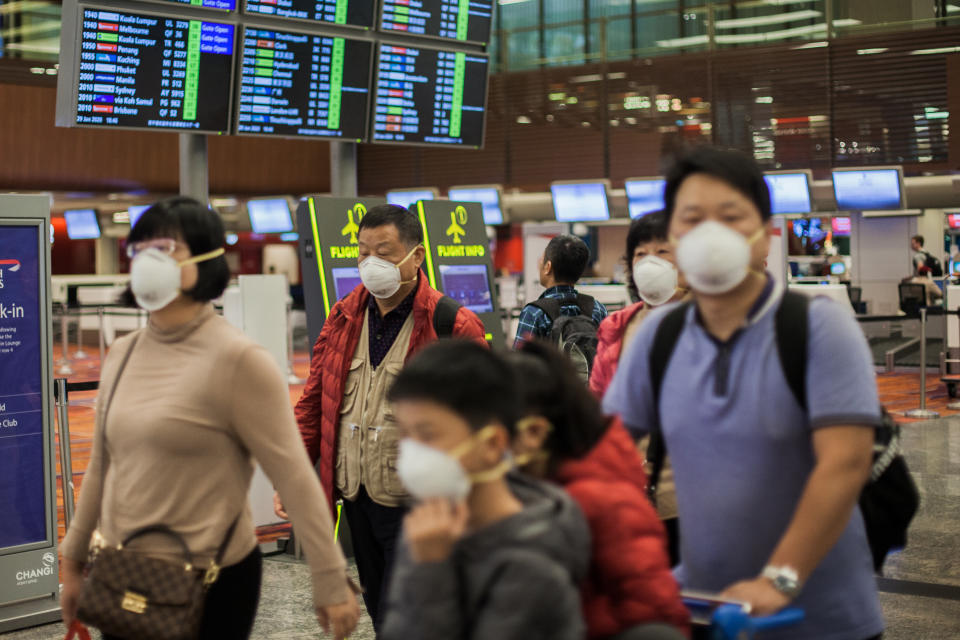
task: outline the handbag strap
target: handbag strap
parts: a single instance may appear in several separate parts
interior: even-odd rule
[[[70,626],[64,639],[65,640],[91,640],[91,637],[86,627],[79,621],[75,620]]]

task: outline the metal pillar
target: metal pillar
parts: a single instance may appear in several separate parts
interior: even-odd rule
[[[358,193],[357,180],[357,144],[350,142],[330,142],[330,191],[332,196],[339,197],[356,197]]]
[[[80,309],[77,316],[77,349],[72,356],[76,360],[83,360],[89,357],[87,353],[83,349],[83,328],[82,324],[83,316],[83,311]]]
[[[61,357],[58,363],[59,366],[57,370],[57,375],[68,376],[75,373],[70,365],[68,337],[68,327],[67,308],[65,304],[61,309],[61,320],[62,350]]]
[[[106,349],[104,331],[104,307],[101,306],[97,308],[98,320],[99,348],[100,363],[101,373],[105,359]]]
[[[208,155],[207,136],[200,134],[184,133],[179,135],[179,173],[180,195],[191,197],[205,204],[209,202]]]
[[[292,311],[292,303],[288,301],[286,306],[287,326],[287,348],[288,372],[287,380],[289,385],[300,385],[305,384],[305,380],[297,376],[294,369],[294,348],[293,344],[294,336],[294,329]]]
[[[921,317],[920,358],[920,408],[905,412],[905,415],[910,418],[931,419],[939,417],[939,413],[926,408],[926,372],[927,368],[926,357],[926,319],[927,311],[926,307],[921,307],[920,311]]]
[[[54,382],[56,386],[57,427],[58,431],[61,475],[61,484],[64,502],[64,516],[65,528],[69,528],[75,513],[75,499],[72,469],[72,459],[70,441],[68,410],[67,378],[56,378]]]

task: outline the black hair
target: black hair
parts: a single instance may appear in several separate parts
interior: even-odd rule
[[[195,256],[216,250],[224,246],[225,232],[219,215],[199,202],[189,197],[175,196],[160,201],[146,209],[128,234],[127,244],[166,237],[182,239],[189,248],[191,255]],[[224,255],[197,264],[198,276],[196,285],[183,293],[195,301],[206,302],[221,296],[230,281],[230,270]],[[133,304],[133,296],[129,289],[122,296],[123,302]]]
[[[553,427],[545,442],[544,448],[550,454],[551,470],[564,461],[581,458],[591,450],[605,433],[609,423],[603,414],[599,403],[572,367],[570,361],[551,344],[536,340],[531,340],[524,343],[519,351],[508,353],[505,357],[512,367],[519,387],[522,417],[537,415],[546,418]]]
[[[549,261],[552,265],[554,278],[558,284],[574,284],[579,280],[586,268],[590,255],[589,249],[583,240],[576,236],[564,234],[553,237],[549,242],[544,252],[544,262]]]
[[[769,190],[762,172],[753,158],[739,151],[700,146],[680,157],[667,173],[664,197],[668,221],[674,210],[677,191],[687,178],[695,174],[706,174],[723,181],[750,199],[758,210],[764,223],[772,216]]]
[[[639,295],[633,275],[632,265],[634,252],[638,246],[652,242],[666,242],[668,238],[668,219],[664,211],[657,211],[635,219],[630,224],[626,240],[626,251],[624,257],[627,269],[627,286],[634,299],[639,299]]]
[[[423,229],[416,215],[402,206],[387,204],[376,206],[367,211],[361,219],[358,226],[358,231],[380,227],[389,224],[394,225],[398,232],[400,240],[409,248],[423,243]]]
[[[521,411],[515,377],[509,365],[489,349],[474,342],[461,339],[443,339],[423,349],[402,369],[387,395],[388,401],[416,400],[429,401],[440,405],[461,416],[476,432],[495,421],[502,423],[512,435]]]
[[[911,240],[915,240],[922,248],[924,246],[925,238],[921,235],[914,235]]]

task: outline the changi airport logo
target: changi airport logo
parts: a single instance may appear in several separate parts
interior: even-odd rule
[[[361,203],[356,203],[353,207],[347,210],[347,223],[341,230],[341,236],[349,237],[350,245],[330,247],[330,257],[336,259],[355,259],[359,257],[358,238],[359,224],[367,211],[366,207]]]
[[[56,558],[52,552],[45,552],[41,558],[41,566],[30,569],[24,569],[16,572],[15,577],[17,582],[16,586],[20,587],[38,583],[41,578],[55,576],[55,564]]]
[[[458,206],[455,210],[450,213],[451,220],[451,224],[446,231],[446,235],[453,237],[454,244],[461,244],[461,239],[466,233],[462,226],[467,223],[468,215],[464,206]]]
[[[17,259],[0,259],[0,289],[2,289],[4,285],[4,271],[15,272],[19,271],[21,264]]]

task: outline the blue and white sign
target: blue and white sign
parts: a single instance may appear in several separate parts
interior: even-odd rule
[[[0,226],[0,515],[0,549],[48,541],[45,489],[43,389],[41,332],[39,239],[37,226]]]

